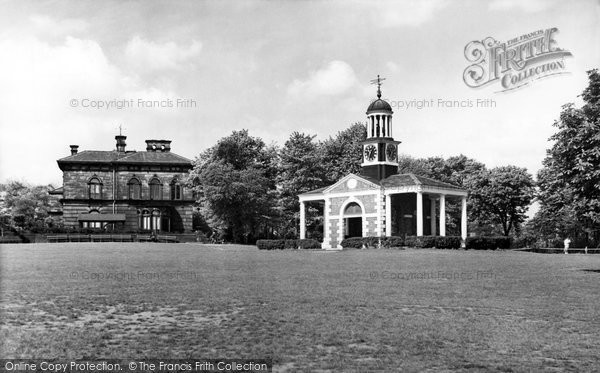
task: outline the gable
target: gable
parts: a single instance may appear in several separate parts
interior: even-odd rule
[[[324,191],[325,194],[348,193],[360,191],[370,191],[368,190],[376,191],[380,189],[379,185],[375,183],[361,177],[353,174],[348,175],[329,187]]]

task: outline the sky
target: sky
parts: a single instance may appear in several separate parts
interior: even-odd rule
[[[580,94],[587,85],[587,70],[600,66],[600,3],[596,1],[524,0],[318,1],[1,1],[0,26],[0,182],[15,180],[60,186],[62,175],[55,161],[70,154],[69,145],[78,144],[81,150],[113,150],[120,126],[129,150],[145,150],[145,139],[172,139],[172,151],[191,159],[233,131],[243,129],[267,142],[282,145],[294,130],[314,135],[323,140],[366,118],[365,112],[377,89],[369,82],[378,75],[385,77],[381,96],[393,105],[394,139],[402,141],[399,153],[416,157],[465,155],[493,167],[507,165],[525,167],[534,175],[540,169],[563,104],[571,102],[581,106]],[[465,56],[466,44],[492,37],[500,43],[551,27],[559,29],[554,34],[555,45],[569,52],[560,74],[533,81],[521,88],[503,92],[498,81],[476,89],[466,85],[462,75],[470,63]],[[492,102],[489,108],[478,106],[477,102]]]

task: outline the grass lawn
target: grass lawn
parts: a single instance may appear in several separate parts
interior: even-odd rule
[[[600,366],[600,255],[545,255],[522,252],[494,252],[425,250],[275,251],[259,251],[252,246],[116,243],[0,245],[0,357],[11,358],[125,359],[188,358],[272,358],[277,372],[400,371],[594,371]]]

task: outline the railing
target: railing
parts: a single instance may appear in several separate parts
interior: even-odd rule
[[[68,242],[143,242],[150,242],[154,241],[159,242],[170,242],[174,243],[178,241],[176,236],[158,235],[157,236],[136,234],[61,234],[57,235],[48,235],[47,239],[49,243]]]

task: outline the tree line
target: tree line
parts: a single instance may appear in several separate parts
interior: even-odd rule
[[[484,164],[466,156],[415,158],[405,155],[399,157],[399,173],[413,173],[457,185],[468,191],[469,231],[481,235],[502,235],[524,238],[528,244],[535,242],[551,245],[553,241],[566,237],[594,244],[598,242],[600,230],[600,75],[596,69],[588,72],[589,84],[581,96],[584,102],[582,108],[575,108],[573,104],[564,105],[559,117],[554,124],[558,131],[549,139],[552,143],[536,181],[525,168],[509,165],[488,169]],[[249,243],[259,238],[296,238],[299,233],[299,194],[330,185],[349,173],[359,173],[362,156],[361,142],[366,139],[365,124],[358,122],[324,140],[317,140],[315,135],[293,132],[282,146],[267,144],[260,138],[252,136],[247,130],[234,131],[197,156],[186,185],[194,190],[196,198],[195,228],[207,235],[233,242]],[[0,214],[12,224],[26,229],[36,225],[55,224],[48,216],[49,202],[46,188],[19,182],[0,183]],[[307,210],[308,234],[317,239],[322,237],[322,205],[310,204]],[[459,203],[447,200],[447,234],[459,234]],[[535,199],[541,207],[532,219],[527,220],[527,210]]]

